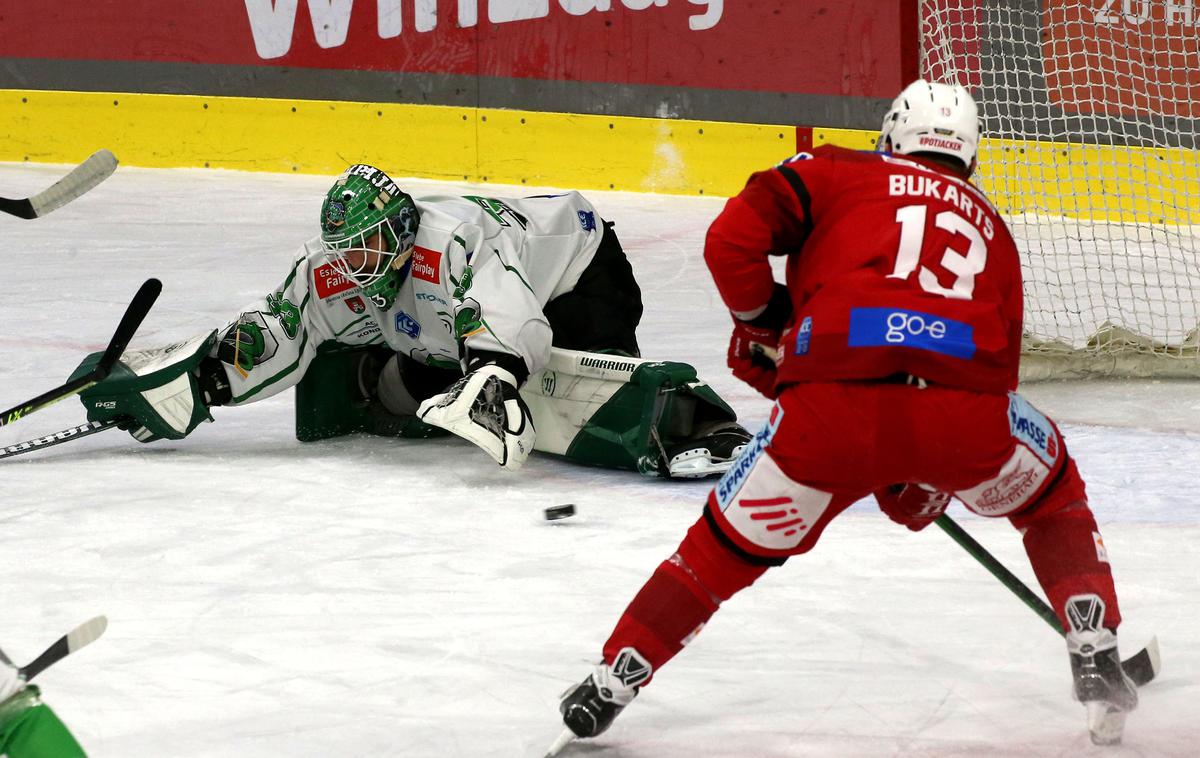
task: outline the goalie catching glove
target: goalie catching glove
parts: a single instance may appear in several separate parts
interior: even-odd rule
[[[210,407],[228,402],[231,395],[228,381],[221,363],[210,354],[216,341],[216,330],[208,334],[163,348],[127,352],[104,380],[81,393],[80,397],[87,411],[87,420],[103,422],[115,419],[120,421],[119,425],[141,443],[162,439],[183,439],[204,420],[211,421]],[[83,376],[94,368],[102,354],[98,352],[89,355],[70,377]]]
[[[487,363],[476,367],[442,393],[425,400],[418,409],[418,417],[424,422],[447,430],[479,446],[504,468],[514,469],[520,467],[534,447],[535,431],[529,408],[518,392],[518,380],[513,372],[494,363]]]

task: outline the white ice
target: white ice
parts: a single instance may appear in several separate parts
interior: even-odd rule
[[[142,446],[116,430],[0,463],[0,645],[21,662],[80,621],[102,612],[111,620],[106,636],[39,677],[46,697],[95,757],[538,756],[558,733],[557,695],[584,676],[624,606],[699,514],[708,484],[659,481],[535,456],[519,474],[506,473],[464,442],[352,438],[301,445],[293,436],[291,393],[241,409],[220,409],[187,440]],[[696,641],[668,666],[600,739],[570,748],[567,755],[672,758],[820,756],[1192,756],[1200,754],[1200,521],[1195,484],[1200,465],[1200,404],[1196,384],[1099,384],[1031,386],[1029,396],[1059,417],[1080,463],[1116,574],[1125,619],[1120,636],[1126,657],[1159,635],[1165,668],[1129,719],[1123,748],[1095,749],[1085,733],[1083,708],[1071,699],[1066,651],[1060,637],[935,527],[914,536],[862,503],[834,523],[814,552],[794,559],[727,603]],[[313,232],[327,177],[122,168],[97,190],[42,220],[0,217],[4,242],[0,342],[0,404],[9,407],[61,383],[87,352],[102,349],[130,297],[145,278],[159,277],[165,290],[133,344],[148,348],[219,326],[280,282],[299,243]],[[728,322],[700,257],[703,234],[722,200],[591,192],[604,217],[613,219],[644,289],[643,353],[692,363],[757,428],[769,407],[723,367]],[[1017,534],[1006,524],[973,517],[956,505],[951,513],[1020,577],[1036,587]],[[0,430],[2,446],[81,423],[83,408],[70,399]],[[51,183],[66,167],[0,164],[0,197],[23,197]],[[544,523],[541,509],[570,501],[580,510],[572,520]],[[412,180],[416,194],[467,187]],[[474,189],[498,196],[532,191],[492,185]]]

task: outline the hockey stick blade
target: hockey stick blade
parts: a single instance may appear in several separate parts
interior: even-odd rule
[[[19,672],[25,681],[30,681],[43,671],[63,658],[77,651],[99,638],[107,628],[107,618],[102,615],[81,624],[70,632],[57,640],[32,662],[20,668]]]
[[[158,279],[150,278],[143,283],[125,311],[109,344],[95,368],[88,373],[5,411],[0,414],[0,427],[10,424],[42,408],[83,391],[106,378],[136,332],[160,293],[162,285]]]
[[[1125,673],[1139,688],[1147,684],[1157,676],[1161,669],[1161,660],[1157,638],[1153,637],[1148,645],[1129,659],[1121,662],[1122,668]]]
[[[81,438],[115,427],[121,423],[122,419],[110,419],[104,422],[92,421],[38,438],[6,446],[0,448],[0,459],[9,458]]]
[[[118,164],[118,160],[109,150],[101,149],[73,169],[65,176],[48,188],[28,198],[22,199],[0,198],[0,211],[25,219],[32,219],[42,217],[85,194],[103,181],[114,172]]]
[[[143,283],[128,306],[112,337],[110,342],[97,366],[97,371],[103,370],[103,374],[97,381],[104,379],[125,350],[161,292],[162,284],[157,278],[150,278]]]
[[[575,740],[576,736],[570,728],[565,728],[547,750],[545,754],[544,758],[554,758],[560,754],[566,747],[570,743]]]
[[[934,522],[995,577],[1060,635],[1065,636],[1054,611],[1046,602],[1006,568],[980,544],[947,515],[943,514]],[[1134,683],[1140,687],[1151,682],[1162,668],[1156,636],[1149,645],[1122,663],[1122,668]]]

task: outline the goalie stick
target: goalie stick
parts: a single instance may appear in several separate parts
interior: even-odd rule
[[[0,447],[0,459],[12,457],[77,439],[115,427],[121,423],[121,419],[110,419],[104,422],[92,421],[45,436],[11,445]]]
[[[29,664],[18,668],[18,672],[22,679],[28,683],[42,672],[60,660],[84,647],[99,638],[107,628],[107,618],[102,615],[85,622],[58,639]],[[0,659],[11,665],[11,660],[0,650]]]
[[[118,160],[109,150],[101,149],[73,169],[65,176],[48,188],[28,198],[20,199],[12,199],[0,197],[0,211],[25,219],[39,218],[76,199],[96,186],[113,173],[118,164]]]
[[[128,306],[118,325],[108,346],[94,369],[88,373],[16,406],[0,414],[0,427],[10,424],[36,411],[80,392],[102,381],[109,373],[122,354],[144,319],[161,291],[161,281],[151,278],[143,283]]]
[[[1052,608],[947,515],[943,514],[934,522],[1060,635],[1065,636],[1058,619]],[[1149,645],[1120,664],[1126,675],[1139,687],[1143,686],[1153,680],[1162,668],[1156,636],[1151,638]]]

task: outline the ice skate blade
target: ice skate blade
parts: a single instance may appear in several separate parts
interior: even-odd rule
[[[572,732],[570,728],[564,728],[557,738],[546,751],[544,758],[554,758],[561,753],[563,749],[575,739],[576,735]]]
[[[746,446],[742,445],[735,449],[730,458],[725,460],[715,459],[707,448],[695,448],[681,452],[672,457],[668,465],[668,470],[671,478],[702,478],[725,473],[733,464]]]
[[[1126,713],[1116,709],[1103,702],[1095,701],[1086,703],[1088,718],[1088,726],[1092,743],[1103,746],[1120,744],[1122,740]]]

